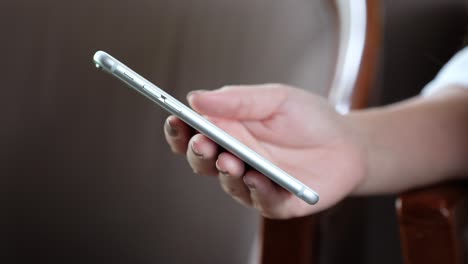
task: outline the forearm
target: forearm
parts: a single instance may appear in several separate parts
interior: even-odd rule
[[[361,111],[357,111],[345,117],[351,126],[357,141],[363,146],[367,157],[367,172],[364,180],[355,191],[356,194],[385,193],[397,192],[438,182],[449,179],[468,175],[468,89],[451,89],[425,98],[420,97],[389,106]]]

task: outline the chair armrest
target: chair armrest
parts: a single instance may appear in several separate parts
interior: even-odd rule
[[[406,264],[426,263],[439,263],[454,264],[463,263],[463,232],[467,225],[467,207],[468,189],[466,184],[458,182],[440,185],[433,187],[407,192],[399,196],[396,201],[396,207],[400,228],[403,258]]]

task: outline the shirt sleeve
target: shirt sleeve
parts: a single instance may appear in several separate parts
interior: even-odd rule
[[[441,69],[437,75],[434,80],[427,84],[421,92],[423,96],[429,96],[441,90],[446,89],[453,86],[462,87],[468,89],[468,47],[466,47],[460,51]]]

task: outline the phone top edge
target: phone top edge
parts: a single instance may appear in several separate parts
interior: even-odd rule
[[[207,122],[210,126],[202,126],[198,128],[192,125],[193,117],[183,121],[201,132],[206,129],[198,129],[214,126],[221,132],[216,134],[226,134],[227,138],[232,138],[235,142],[239,144],[244,151],[237,151],[232,153],[240,153],[253,152],[253,156],[257,156],[261,158],[261,163],[253,162],[251,158],[245,157],[242,160],[258,170],[274,181],[306,202],[313,205],[319,201],[319,195],[313,190],[294,177],[285,172],[274,164],[246,146],[224,131],[215,126],[200,116],[195,112],[181,103],[163,90],[135,72],[124,64],[107,53],[103,51],[97,51],[92,58],[97,68],[105,71],[116,77],[131,87],[144,95],[162,107],[167,111],[179,117],[185,116],[182,112],[190,116],[192,114],[197,117],[203,119],[203,123]],[[265,163],[274,169],[259,170],[261,167],[265,167]],[[226,149],[232,151],[236,149],[231,143]],[[175,108],[186,109],[181,112],[175,111],[174,113]],[[213,130],[207,129],[203,133],[207,135],[212,133],[205,133]],[[155,95],[156,90],[159,95]],[[130,76],[131,80],[128,79]]]
[[[93,61],[95,64],[97,68],[101,68],[106,71],[111,72],[112,72],[113,67],[115,67],[115,63],[117,60],[107,53],[103,51],[98,51],[94,54],[93,59]]]

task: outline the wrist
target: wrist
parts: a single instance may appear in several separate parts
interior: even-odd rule
[[[454,91],[429,98],[418,97],[389,106],[353,112],[344,117],[355,142],[363,149],[364,157],[365,175],[353,194],[377,194],[394,193],[435,183],[466,175],[468,171],[466,159],[468,152],[468,139],[466,135],[468,128],[465,121],[468,116],[467,102],[468,98],[468,91]]]
[[[352,192],[353,195],[366,194],[368,190],[369,181],[375,173],[375,167],[376,148],[374,142],[374,136],[371,129],[372,123],[368,114],[364,111],[355,111],[343,116],[344,122],[347,128],[348,135],[350,140],[357,150],[358,155],[360,155],[361,165],[360,163],[362,175],[358,177],[360,180]]]

